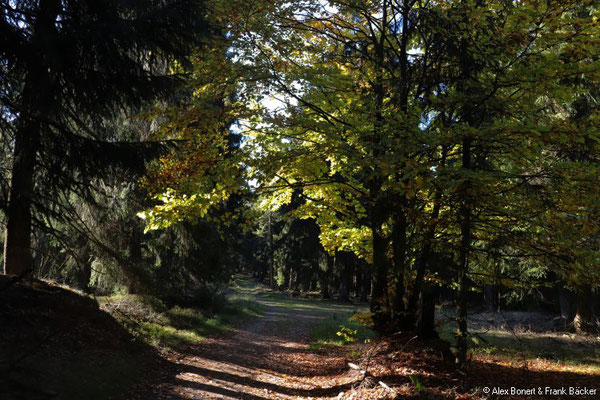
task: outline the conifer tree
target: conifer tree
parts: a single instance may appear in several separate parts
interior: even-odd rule
[[[3,270],[8,274],[22,274],[32,267],[31,237],[33,209],[44,211],[45,204],[52,199],[52,189],[65,186],[84,187],[87,179],[108,172],[111,168],[120,167],[126,170],[143,164],[149,150],[154,146],[115,142],[110,133],[100,128],[105,118],[139,107],[149,100],[170,93],[180,76],[168,73],[169,63],[175,60],[183,61],[206,30],[201,4],[195,0],[134,0],[128,1],[106,0],[17,0],[2,2],[0,6],[0,54],[2,65],[0,78],[3,131],[7,130],[9,139],[14,141],[12,169],[6,214],[6,232]],[[51,183],[47,200],[40,197],[43,174]]]

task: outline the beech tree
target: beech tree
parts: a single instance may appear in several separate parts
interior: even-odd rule
[[[241,25],[233,24],[227,38],[236,55],[230,59],[246,104],[234,113],[246,142],[233,159],[254,187],[248,195],[267,215],[301,198],[291,215],[318,223],[320,242],[331,258],[348,251],[371,265],[371,309],[376,328],[383,332],[418,329],[421,337],[435,336],[433,319],[436,284],[454,287],[457,310],[458,364],[463,365],[468,358],[467,293],[480,275],[496,278],[495,266],[500,261],[523,259],[539,268],[539,275],[550,269],[565,279],[576,271],[583,281],[597,283],[597,231],[592,228],[597,217],[597,193],[588,179],[597,172],[598,110],[588,106],[585,118],[573,119],[577,101],[591,93],[589,83],[598,81],[596,7],[594,2],[556,1],[449,1],[431,2],[384,0],[378,1],[268,2],[247,10],[231,12],[224,20],[239,21],[240,14],[249,16]],[[180,219],[203,217],[211,206],[222,202],[234,186],[229,175],[215,179],[215,173],[192,168],[180,181],[188,185],[175,193],[166,184],[158,194],[161,204],[146,213],[149,228],[160,228]],[[201,90],[229,80],[218,71],[211,71],[215,81]],[[232,166],[212,156],[211,161],[223,172]],[[575,158],[574,148],[592,159]],[[524,277],[527,264],[522,263],[520,273]],[[216,154],[210,147],[200,154]]]

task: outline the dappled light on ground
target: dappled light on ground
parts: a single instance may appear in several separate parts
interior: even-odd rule
[[[336,354],[324,355],[308,350],[307,334],[312,323],[328,318],[333,314],[343,312],[347,314],[353,311],[351,307],[331,303],[313,304],[302,304],[300,299],[292,299],[263,297],[259,300],[267,309],[262,317],[250,325],[222,337],[207,339],[176,361],[176,375],[174,380],[163,384],[158,388],[162,398],[199,399],[206,398],[247,399],[335,398],[350,387],[356,378],[348,375],[344,357]]]
[[[454,370],[454,359],[446,353],[447,345],[442,341],[418,342],[411,334],[401,334],[382,339],[374,339],[370,345],[356,343],[351,347],[314,346],[316,327],[332,330],[345,323],[348,314],[365,309],[355,305],[290,297],[250,287],[242,287],[241,292],[254,295],[265,311],[260,318],[222,336],[209,338],[170,357],[170,374],[151,388],[152,398],[163,399],[377,399],[410,398],[477,399],[484,398],[482,390],[487,384],[501,387],[561,384],[593,388],[597,377],[597,371],[572,370],[543,359],[510,358],[482,353],[474,354],[464,376]],[[348,367],[349,360],[368,371],[369,379],[363,379],[362,373]]]

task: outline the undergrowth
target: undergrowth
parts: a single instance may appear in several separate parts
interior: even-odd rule
[[[355,313],[350,315],[346,313],[339,314],[335,313],[329,317],[320,321],[312,326],[310,333],[311,345],[308,347],[312,350],[319,350],[334,347],[338,347],[357,342],[363,342],[367,341],[375,336],[375,332],[370,328],[370,318],[368,313]]]
[[[170,307],[156,297],[135,295],[117,295],[98,298],[98,302],[131,332],[143,341],[156,347],[171,349],[184,345],[190,345],[198,343],[207,337],[221,334],[238,326],[262,313],[263,307],[247,295],[233,292],[223,296],[223,300],[218,300],[219,307],[215,307],[213,302],[204,303],[206,307],[195,307],[175,305]]]

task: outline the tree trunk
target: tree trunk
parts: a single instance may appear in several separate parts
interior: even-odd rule
[[[294,267],[293,263],[290,263],[289,270],[289,274],[288,289],[289,291],[293,291],[294,287]]]
[[[31,269],[33,265],[33,259],[31,249],[31,211],[34,183],[34,174],[36,154],[39,143],[40,125],[38,121],[27,121],[17,128],[15,140],[14,157],[6,218],[7,219],[4,252],[4,274],[20,275]]]
[[[576,314],[573,322],[577,333],[598,333],[598,328],[595,323],[594,318],[592,286],[586,285],[581,287],[577,294],[577,303],[576,301],[577,309]]]
[[[423,291],[423,281],[431,253],[440,212],[442,194],[440,189],[435,194],[433,208],[429,222],[427,231],[425,235],[420,255],[416,263],[416,275],[412,293],[410,295],[408,301],[407,312],[412,313],[416,313],[419,299]],[[442,147],[442,156],[440,165],[444,166],[447,153],[447,147]]]
[[[339,292],[339,301],[344,302],[350,302],[350,286],[349,282],[352,276],[352,254],[342,252],[338,253],[336,258],[341,265],[341,268],[338,268],[340,281]]]
[[[360,262],[362,273],[362,281],[360,297],[360,302],[368,302],[368,297],[371,291],[371,274],[370,265],[366,262],[364,260],[360,260]]]
[[[355,273],[355,278],[354,295],[357,300],[359,300],[361,296],[362,292],[363,282],[364,276],[363,267],[360,259],[357,259],[356,265],[354,273]]]
[[[274,246],[273,242],[272,221],[272,213],[269,209],[268,216],[268,246],[269,268],[269,284],[272,289],[274,289],[276,284],[274,274],[275,274],[274,257]]]
[[[571,294],[565,287],[561,286],[558,290],[559,303],[560,311],[560,316],[565,322],[570,321],[572,316],[570,296]]]
[[[373,209],[372,224],[372,237],[373,267],[372,282],[371,303],[370,307],[372,312],[375,329],[380,332],[388,330],[391,318],[388,303],[388,293],[387,288],[388,280],[388,262],[386,252],[386,241],[383,235],[382,228],[383,223],[382,218],[383,211],[377,206]]]
[[[4,274],[21,275],[33,267],[33,261],[31,246],[32,217],[31,210],[33,198],[36,156],[40,142],[42,124],[47,121],[54,100],[52,96],[53,90],[53,82],[44,59],[40,55],[51,42],[55,27],[56,19],[61,7],[61,0],[40,0],[38,16],[34,23],[33,28],[32,44],[41,51],[37,54],[33,54],[27,68],[17,124],[15,139],[14,156],[6,217],[7,222],[6,226],[4,256]]]
[[[499,310],[499,306],[498,291],[497,287],[493,285],[485,285],[483,289],[485,310],[486,312],[495,313]]]
[[[469,258],[471,239],[471,209],[468,200],[468,182],[465,182],[463,190],[463,201],[460,207],[460,217],[461,239],[459,254],[459,260],[457,280],[458,287],[457,300],[457,315],[458,331],[457,346],[458,350],[457,361],[458,365],[462,367],[466,364],[468,344],[467,340],[468,336],[467,325],[467,275],[469,268]],[[467,137],[463,140],[462,147],[462,167],[465,169],[471,169],[471,139]]]
[[[321,297],[324,299],[330,299],[329,284],[329,274],[333,269],[333,260],[331,256],[327,253],[325,253],[325,270],[320,270],[319,277],[320,283]]]
[[[436,338],[438,336],[435,330],[435,307],[437,295],[437,291],[436,288],[428,284],[423,284],[420,296],[419,295],[418,309],[416,321],[417,334],[420,339],[425,339]]]
[[[407,221],[403,210],[397,210],[394,216],[394,222],[392,228],[393,259],[394,271],[394,295],[391,306],[391,312],[394,325],[394,329],[399,330],[406,328],[406,318],[404,301],[405,289],[404,277],[406,266],[406,239]]]

